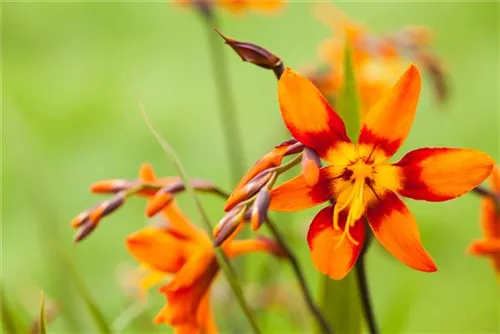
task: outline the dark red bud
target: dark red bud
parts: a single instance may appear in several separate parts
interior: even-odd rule
[[[278,57],[266,49],[259,46],[251,43],[238,41],[227,37],[222,34],[219,30],[215,29],[216,31],[235,52],[240,56],[243,61],[251,63],[263,68],[268,69],[274,70],[282,66],[282,60]]]

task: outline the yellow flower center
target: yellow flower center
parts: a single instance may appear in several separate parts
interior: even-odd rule
[[[339,220],[339,213],[347,209],[348,211],[347,217],[343,232],[337,245],[338,248],[346,237],[355,245],[359,245],[359,242],[351,235],[349,231],[362,216],[365,211],[365,188],[367,184],[373,181],[374,173],[374,167],[372,163],[367,163],[365,159],[361,158],[344,169],[343,176],[345,183],[344,189],[340,192],[335,204],[333,218],[333,225],[335,230],[341,230],[338,220]]]

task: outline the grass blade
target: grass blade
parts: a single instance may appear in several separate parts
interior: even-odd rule
[[[41,299],[39,316],[38,327],[38,333],[42,334],[46,334],[47,332],[47,325],[45,307],[45,296],[42,290],[41,295]]]
[[[99,333],[105,334],[112,333],[111,329],[107,322],[106,318],[97,305],[91,295],[80,276],[74,264],[69,257],[67,257],[63,252],[59,252],[62,259],[66,266],[68,272],[71,279],[74,283],[77,291],[84,303],[90,314],[92,319],[97,327]]]

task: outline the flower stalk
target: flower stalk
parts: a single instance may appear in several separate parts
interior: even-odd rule
[[[160,144],[168,158],[179,175],[185,186],[187,192],[194,203],[200,217],[200,219],[204,225],[207,233],[213,242],[212,227],[208,217],[203,207],[190,182],[186,172],[183,167],[177,155],[173,149],[163,136],[157,131],[141,103],[138,104],[149,128]],[[221,269],[227,280],[254,333],[259,334],[260,330],[253,313],[245,299],[243,293],[241,286],[233,269],[227,257],[221,248],[215,248],[215,254]]]
[[[216,34],[214,33],[213,28],[218,26],[217,19],[213,10],[209,9],[201,12],[205,23],[211,57],[213,72],[215,78],[216,88],[219,104],[219,113],[226,150],[230,163],[230,172],[232,184],[236,184],[243,174],[245,170],[245,165],[243,143],[241,135],[241,127],[237,118],[233,92],[229,79],[229,74],[223,47],[220,43]]]

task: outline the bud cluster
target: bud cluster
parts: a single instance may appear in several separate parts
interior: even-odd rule
[[[296,164],[301,163],[303,172],[309,185],[313,185],[318,182],[319,176],[320,160],[316,152],[306,147],[295,139],[292,138],[276,146],[273,150],[262,157],[247,173],[242,179],[228,199],[224,209],[227,213],[222,218],[214,229],[215,245],[218,246],[236,234],[243,224],[249,222],[252,230],[257,231],[266,220],[271,200],[271,190],[278,176]],[[292,155],[298,155],[288,163],[282,165],[283,157]]]

